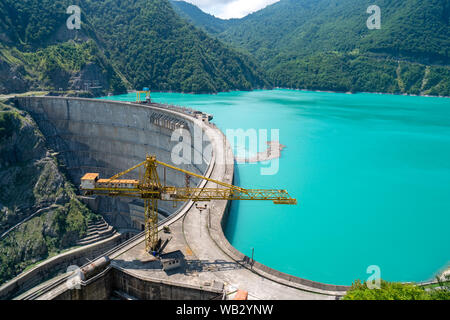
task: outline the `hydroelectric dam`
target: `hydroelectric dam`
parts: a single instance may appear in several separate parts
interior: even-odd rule
[[[176,270],[164,269],[161,261],[144,251],[144,201],[123,198],[85,197],[79,193],[83,201],[94,211],[102,215],[107,222],[119,232],[110,238],[72,250],[43,262],[20,275],[0,287],[0,299],[61,299],[70,300],[93,299],[232,299],[238,290],[247,290],[249,299],[335,299],[345,294],[348,287],[315,282],[285,274],[254,261],[233,248],[224,235],[223,228],[227,221],[229,202],[224,200],[215,200],[203,203],[185,202],[177,205],[164,201],[159,201],[159,231],[166,244],[163,252],[168,252],[167,259],[181,264]],[[89,99],[58,97],[22,97],[14,99],[16,107],[26,111],[33,117],[61,165],[76,186],[80,185],[81,176],[89,172],[96,172],[106,179],[143,161],[147,155],[155,155],[158,160],[172,164],[172,150],[181,144],[184,150],[190,150],[190,157],[176,166],[194,173],[229,184],[233,184],[234,166],[234,155],[225,136],[210,120],[210,115],[184,108],[152,103],[146,104]],[[179,187],[186,186],[186,177],[182,173],[157,167],[159,176],[164,177],[167,184]],[[74,272],[66,268],[74,265],[80,266],[86,276],[72,285]],[[189,184],[199,187],[218,187],[214,182],[192,178]],[[172,139],[177,128],[189,133],[190,138]],[[201,137],[200,142],[190,143],[200,131]],[[137,178],[137,173],[130,173],[132,178]],[[55,270],[61,271],[56,275],[52,275]]]

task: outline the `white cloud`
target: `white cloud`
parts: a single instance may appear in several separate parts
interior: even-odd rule
[[[222,19],[241,18],[251,13],[259,10],[269,5],[279,1],[280,0],[186,0],[184,1],[189,2],[197,6],[204,11]]]

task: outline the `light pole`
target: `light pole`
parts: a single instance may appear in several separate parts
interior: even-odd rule
[[[206,204],[202,206],[197,203],[196,204],[196,208],[199,210],[200,214],[200,221],[202,221],[201,218],[202,218],[202,214],[203,210],[206,210],[207,208],[207,204]],[[200,232],[200,238],[201,236],[201,222],[200,225],[200,230],[199,234]]]

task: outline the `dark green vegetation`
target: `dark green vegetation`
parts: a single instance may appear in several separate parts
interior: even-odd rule
[[[0,86],[0,93],[38,89],[52,90],[77,90],[84,89],[88,86],[97,88],[95,94],[108,92],[118,93],[126,91],[126,86],[131,89],[147,86],[154,90],[170,90],[188,92],[214,92],[232,90],[248,90],[267,85],[254,61],[247,56],[229,48],[179,17],[167,0],[140,0],[132,1],[110,0],[82,0],[78,1],[58,0],[27,0],[21,1],[5,0],[0,5]],[[75,3],[82,8],[82,30],[67,30],[66,25],[67,16],[66,8]]]
[[[86,1],[84,5],[86,12],[92,13],[91,20],[97,32],[103,39],[110,57],[114,64],[120,67],[121,71],[134,87],[148,86],[153,89],[160,90],[170,90],[188,92],[210,92],[225,91],[234,89],[247,90],[266,85],[255,64],[250,58],[235,51],[225,46],[220,42],[210,37],[206,33],[187,23],[177,15],[168,1],[164,0],[147,1],[141,0],[125,2],[118,0]]]
[[[381,30],[369,30],[365,24],[369,16],[365,11],[374,1],[364,0],[283,0],[242,19],[225,22],[194,10],[189,6],[174,2],[175,6],[198,25],[220,39],[248,52],[256,58],[267,73],[268,78],[274,86],[294,88],[359,92],[363,91],[393,93],[424,94],[450,96],[450,27],[449,23],[450,5],[447,0],[381,0],[376,3],[381,9]]]
[[[108,61],[96,41],[95,34],[89,24],[83,25],[82,31],[73,30],[71,31],[66,28],[66,20],[68,16],[65,12],[70,1],[41,1],[33,0],[19,1],[5,0],[0,5],[0,93],[9,93],[22,92],[30,90],[81,90],[91,86],[94,94],[101,94],[107,92],[121,93],[126,91],[125,85],[118,72]]]
[[[343,300],[450,300],[450,288],[447,283],[439,282],[439,288],[430,288],[426,289],[422,287],[411,284],[394,283],[381,280],[381,289],[369,289],[366,282],[362,283],[360,281],[356,281],[344,297]]]
[[[1,113],[0,114],[0,142],[6,141],[7,139],[11,137],[13,133],[16,126],[17,118],[16,114],[12,112],[3,112]]]
[[[29,266],[58,253],[67,248],[73,247],[80,238],[84,236],[87,230],[88,221],[96,217],[75,197],[75,189],[60,171],[56,160],[47,148],[44,138],[31,118],[25,113],[0,103],[0,235],[32,215],[36,214],[0,239],[0,284],[12,278]]]
[[[83,43],[69,42],[51,45],[47,47],[38,49],[33,52],[24,52],[14,48],[0,47],[0,64],[2,59],[5,67],[4,77],[0,76],[0,92],[6,93],[11,92],[21,92],[31,90],[80,90],[85,89],[85,83],[89,83],[89,87],[97,86],[96,95],[107,92],[120,93],[126,92],[126,87],[116,71],[107,61],[97,46],[91,39]]]
[[[69,31],[66,27],[66,8],[74,1],[64,0],[27,0],[21,1],[5,0],[0,3],[0,93],[21,92],[29,90],[80,90],[88,88],[96,95],[108,92],[121,93],[128,89],[148,86],[153,90],[191,92],[213,92],[233,90],[247,90],[274,86],[293,88],[358,92],[362,91],[392,93],[425,94],[450,96],[449,49],[450,51],[449,2],[445,0],[381,0],[376,3],[382,10],[381,30],[368,30],[366,8],[373,3],[369,0],[283,0],[242,19],[223,20],[207,14],[190,4],[171,0],[137,0],[131,1],[109,0],[79,0],[74,2],[82,8],[82,29]],[[226,42],[236,48],[227,47]]]
[[[227,29],[233,25],[238,25],[241,19],[231,19],[227,20],[221,19],[209,14],[204,12],[194,5],[190,3],[182,1],[170,0],[175,10],[181,17],[185,19],[208,32],[212,34],[217,34],[223,32]]]

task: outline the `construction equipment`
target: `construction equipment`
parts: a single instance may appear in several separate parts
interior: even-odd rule
[[[145,87],[142,91],[136,91],[136,102],[139,103],[146,103],[151,102],[151,92],[149,88]],[[145,94],[145,99],[143,100],[142,101],[141,94]]]
[[[158,201],[179,201],[183,202],[189,200],[196,202],[200,201],[223,200],[270,200],[277,204],[288,204],[293,205],[297,204],[296,199],[291,198],[286,190],[246,189],[202,176],[173,166],[156,160],[156,156],[147,156],[145,161],[123,172],[119,173],[108,179],[99,179],[99,173],[86,173],[81,180],[81,189],[88,195],[96,195],[140,198],[144,200],[146,237],[145,237],[146,251],[155,253],[158,249],[158,215],[157,211],[158,205]],[[218,185],[216,188],[198,188],[189,186],[184,187],[166,186],[164,173],[164,184],[161,183],[157,171],[157,165],[159,165],[194,177],[212,182]],[[143,176],[139,171],[139,180],[133,180],[117,179],[140,167],[144,167]]]

